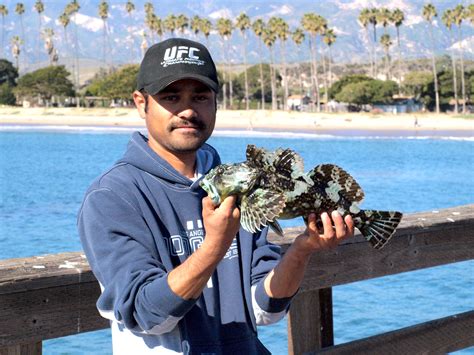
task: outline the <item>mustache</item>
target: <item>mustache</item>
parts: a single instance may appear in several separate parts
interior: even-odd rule
[[[191,119],[183,120],[179,120],[172,122],[170,126],[171,130],[181,127],[191,127],[199,129],[204,129],[206,126],[203,122],[196,118],[189,118]]]

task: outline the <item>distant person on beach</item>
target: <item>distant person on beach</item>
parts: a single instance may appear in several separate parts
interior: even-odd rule
[[[297,238],[281,259],[279,247],[266,242],[267,230],[252,234],[240,228],[240,213],[234,196],[228,197],[218,206],[214,206],[199,185],[200,178],[221,162],[215,149],[205,143],[213,131],[216,118],[216,97],[219,87],[216,67],[207,49],[202,44],[185,39],[172,38],[151,46],[142,60],[133,97],[139,114],[146,122],[148,134],[133,133],[124,157],[93,182],[86,193],[78,218],[78,228],[85,253],[103,291],[96,304],[100,314],[111,321],[113,354],[152,354],[173,353],[196,354],[269,354],[257,337],[257,326],[273,323],[283,318],[302,280],[306,266],[312,253],[335,246],[343,239],[353,235],[353,220],[349,217],[343,218],[338,213],[321,215],[324,229],[319,235],[314,214],[310,215],[308,229]]]

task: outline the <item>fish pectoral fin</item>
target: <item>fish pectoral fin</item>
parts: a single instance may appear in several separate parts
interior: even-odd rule
[[[269,222],[273,222],[283,210],[285,205],[285,198],[282,193],[263,189],[257,189],[249,195],[244,195],[241,200],[240,208],[241,212],[241,224],[243,228],[249,232],[254,233],[269,224]]]

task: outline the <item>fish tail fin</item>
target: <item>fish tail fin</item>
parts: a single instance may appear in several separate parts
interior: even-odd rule
[[[355,225],[369,242],[370,242],[375,249],[380,249],[387,243],[394,233],[403,216],[401,212],[393,211],[361,210],[354,218]]]

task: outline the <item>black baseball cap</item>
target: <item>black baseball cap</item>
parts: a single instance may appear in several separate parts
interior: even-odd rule
[[[140,66],[137,78],[137,90],[144,90],[149,94],[153,95],[161,91],[172,83],[182,79],[195,79],[205,84],[215,92],[218,93],[219,87],[216,67],[209,52],[205,46],[197,42],[182,38],[171,38],[151,46],[146,52]]]

